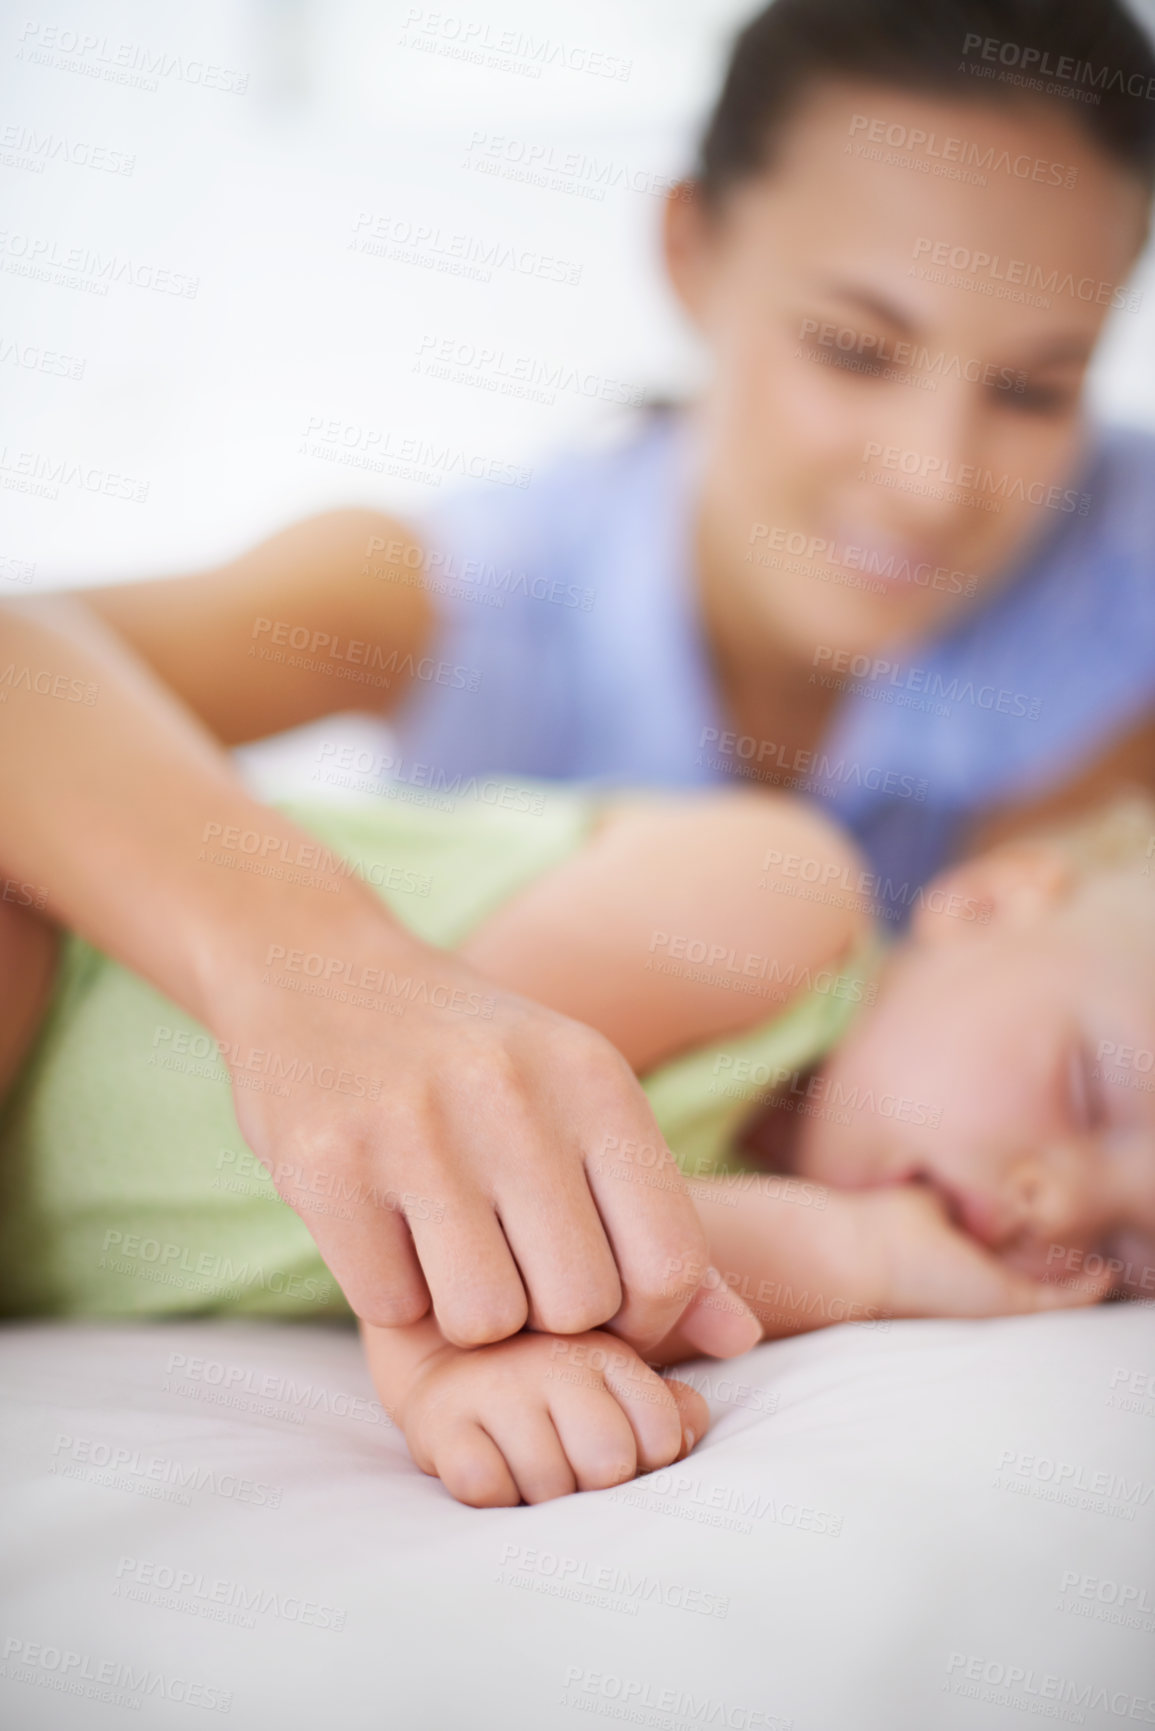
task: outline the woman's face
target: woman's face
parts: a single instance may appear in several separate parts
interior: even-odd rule
[[[707,467],[700,529],[709,562],[785,648],[809,660],[818,645],[861,652],[922,635],[999,581],[1025,545],[1087,506],[1075,488],[1081,447],[1080,394],[1087,363],[1113,298],[1117,305],[1146,226],[1143,188],[1087,141],[1078,126],[1037,107],[949,101],[888,88],[835,84],[818,87],[787,126],[773,168],[734,186],[715,217],[693,200],[670,201],[667,252],[674,283],[710,349],[714,373],[700,412]]]

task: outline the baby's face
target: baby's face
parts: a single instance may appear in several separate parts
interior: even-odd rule
[[[931,921],[888,962],[877,1006],[863,1017],[826,1067],[816,1115],[804,1121],[800,1163],[808,1176],[854,1188],[921,1179],[939,1190],[959,1224],[1025,1272],[1055,1280],[1082,1270],[1090,1253],[1116,1256],[1131,1266],[1118,1283],[1155,1297],[1155,881],[1134,868],[1098,876],[1024,917],[995,914],[990,924]]]

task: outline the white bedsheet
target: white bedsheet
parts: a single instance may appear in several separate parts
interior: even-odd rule
[[[376,1410],[355,1337],[338,1330],[222,1323],[115,1328],[16,1326],[0,1333],[5,1580],[0,1629],[0,1722],[10,1731],[205,1726],[213,1717],[253,1731],[542,1731],[607,1722],[746,1731],[788,1723],[803,1731],[984,1731],[1046,1719],[1103,1728],[1155,1723],[1155,1308],[1132,1306],[1036,1319],[837,1328],[688,1373],[710,1395],[716,1426],[687,1463],[632,1486],[531,1508],[477,1513],[460,1507],[409,1462],[402,1440]],[[121,1690],[139,1707],[102,1698]]]

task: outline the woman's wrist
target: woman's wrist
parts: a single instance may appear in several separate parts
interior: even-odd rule
[[[180,874],[184,941],[180,966],[188,979],[183,1001],[210,1028],[227,1019],[257,990],[270,970],[334,984],[351,982],[368,951],[376,961],[395,955],[399,967],[427,949],[398,923],[386,905],[342,859],[274,808],[263,806],[240,791],[224,813],[201,823],[190,871]]]

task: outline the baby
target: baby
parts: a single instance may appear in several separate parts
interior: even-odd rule
[[[550,790],[531,814],[315,808],[300,819],[376,884],[422,884],[421,935],[456,948],[481,976],[593,1026],[613,1041],[643,1080],[657,1126],[652,1144],[607,1139],[598,1157],[620,1182],[689,1187],[708,1234],[711,1267],[661,1271],[674,1288],[706,1284],[692,1340],[678,1325],[646,1362],[610,1331],[558,1336],[530,1329],[494,1344],[464,1349],[447,1341],[433,1315],[402,1329],[361,1325],[373,1379],[420,1467],[475,1507],[540,1501],[661,1468],[692,1447],[710,1422],[700,1395],[655,1368],[839,1320],[1030,1311],[1155,1290],[1155,884],[1155,815],[1141,801],[1078,828],[1002,848],[949,874],[925,898],[908,939],[880,964],[866,874],[845,836],[802,802],[759,793],[602,800]],[[309,1234],[340,1208],[392,1207],[432,1231],[445,1207],[437,1196],[346,1195],[284,1165],[269,1175],[244,1148],[221,1058],[202,1029],[137,977],[70,938],[46,1021],[0,1112],[0,1308],[11,1314],[349,1314]],[[269,957],[268,990],[307,990],[315,969],[294,954]],[[387,1041],[393,987],[373,982],[356,999]],[[22,953],[15,909],[0,937],[11,971]],[[445,1016],[485,1015],[482,1001],[445,1005]],[[414,920],[412,895],[397,894],[395,913]]]
[[[949,872],[923,899],[910,936],[881,968],[877,999],[861,1012],[822,1069],[811,1075],[716,1047],[708,1060],[716,1088],[766,1111],[747,1138],[747,1157],[769,1147],[795,1180],[716,1176],[691,1186],[708,1232],[721,1309],[733,1289],[756,1311],[765,1339],[832,1320],[1036,1309],[1155,1290],[1155,810],[1138,800],[1080,827],[1007,846]],[[681,954],[706,954],[715,966],[672,968],[645,1002],[652,955],[675,947],[642,911],[652,880],[628,845],[636,814],[488,926],[469,948],[480,966],[606,1028],[640,1070],[689,1031],[677,1022],[694,997],[714,1025],[740,1013],[721,1004],[736,983],[758,976],[761,950],[817,980],[825,966],[848,998],[873,995],[846,961],[864,937],[868,876],[811,813],[757,802],[678,837],[678,814],[649,814],[655,869],[667,846],[689,850]],[[605,1485],[663,1463],[681,1425],[686,1450],[709,1422],[704,1403],[680,1383],[659,1385],[652,1369],[606,1333],[572,1340],[528,1334],[468,1353],[444,1344],[431,1320],[404,1331],[363,1330],[381,1398],[396,1407],[416,1460],[464,1501],[490,1506]],[[651,1361],[667,1365],[698,1354],[674,1330]],[[655,1151],[632,1151],[638,1182],[661,1181]],[[756,859],[760,827],[776,833]],[[813,901],[796,899],[808,883],[820,886]]]

